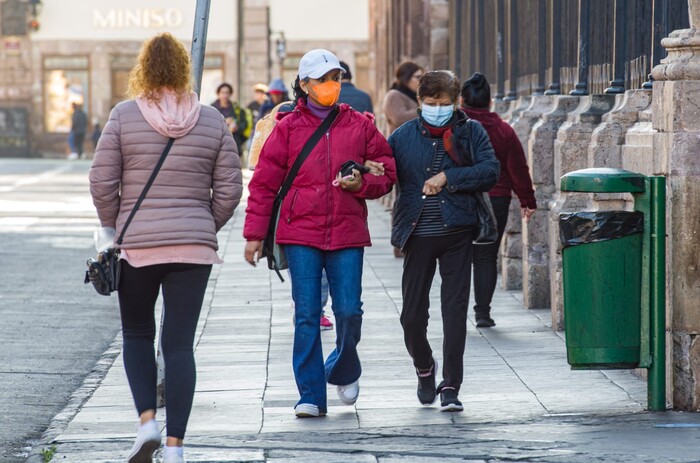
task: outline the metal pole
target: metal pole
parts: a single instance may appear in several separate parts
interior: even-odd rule
[[[661,45],[661,41],[668,33],[668,0],[654,0],[652,18],[652,41],[651,48],[650,71],[659,64],[662,56],[665,52],[665,48]],[[643,84],[641,88],[648,89],[652,89],[654,80],[650,72],[648,76],[648,81]]]
[[[474,46],[477,42],[477,23],[476,0],[470,0],[469,19],[470,47],[468,47],[469,53],[469,65],[470,67],[468,73],[470,75],[477,71],[477,57],[478,51],[475,49],[479,46]]]
[[[588,75],[589,57],[590,9],[589,0],[579,0],[579,40],[578,49],[579,53],[578,60],[578,81],[574,89],[570,93],[570,95],[579,96],[588,95]]]
[[[509,29],[509,45],[508,54],[510,59],[509,74],[509,91],[505,99],[507,101],[512,101],[517,99],[517,92],[518,64],[518,45],[517,28],[518,24],[516,0],[510,0]]]
[[[537,86],[532,95],[543,95],[545,91],[545,81],[547,58],[547,45],[546,47],[547,31],[546,4],[546,0],[538,0],[538,17],[537,21],[538,27],[538,77]]]
[[[654,176],[650,178],[651,196],[651,299],[650,303],[651,327],[651,347],[652,363],[648,370],[648,409],[654,411],[664,411],[666,407],[666,346],[665,283],[666,277],[665,273],[666,207],[666,178],[661,176]]]
[[[504,18],[505,12],[505,0],[498,0],[497,17],[497,34],[496,38],[497,48],[497,92],[494,96],[495,100],[503,100],[505,92],[504,88],[505,84],[504,44],[505,22]]]
[[[556,95],[561,94],[561,86],[560,82],[561,70],[561,44],[562,40],[561,33],[561,4],[560,0],[551,0],[551,24],[550,33],[552,61],[552,79],[547,91],[544,93],[547,95]]]
[[[627,6],[627,0],[615,0],[615,21],[614,44],[614,75],[609,87],[603,92],[606,94],[619,94],[625,92],[625,78],[626,46],[627,32],[626,28]]]
[[[455,72],[458,78],[462,79],[462,46],[461,42],[462,36],[462,22],[463,0],[455,0],[454,4],[455,12],[455,36],[454,41],[455,45],[453,48],[455,51]]]
[[[476,71],[484,74],[487,68],[486,63],[486,55],[485,30],[485,9],[484,0],[479,0],[477,5],[478,37],[478,44],[479,54],[478,65]]]
[[[195,14],[191,53],[192,67],[192,74],[194,82],[194,91],[199,95],[201,90],[201,86],[204,64],[210,6],[210,0],[197,0]]]
[[[244,55],[244,0],[237,0],[237,71],[236,79],[238,102],[243,107],[245,103],[243,91],[243,77]]]

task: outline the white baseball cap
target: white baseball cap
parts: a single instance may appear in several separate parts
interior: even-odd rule
[[[301,80],[308,78],[318,79],[330,71],[335,69],[343,71],[338,59],[334,54],[327,50],[323,49],[315,49],[306,53],[301,59],[299,63],[298,75]]]

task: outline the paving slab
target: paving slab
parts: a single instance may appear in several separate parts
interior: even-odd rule
[[[186,455],[189,462],[229,462],[281,463],[294,462],[350,463],[563,462],[700,462],[700,414],[646,412],[646,383],[628,371],[572,371],[567,365],[563,334],[550,331],[548,310],[525,310],[520,293],[496,289],[493,313],[497,327],[478,330],[470,313],[465,361],[465,381],[460,396],[466,407],[463,413],[441,413],[436,405],[425,407],[416,401],[416,380],[400,326],[402,260],[393,257],[389,241],[389,216],[381,204],[369,203],[369,223],[375,246],[366,250],[363,280],[364,322],[359,352],[363,365],[360,398],[355,406],[342,405],[333,386],[328,386],[328,416],[316,419],[296,419],[292,410],[298,398],[291,365],[293,332],[289,282],[282,283],[263,265],[253,268],[242,262],[244,243],[242,238],[243,204],[220,235],[225,263],[213,271],[195,342],[198,380],[186,441]],[[135,434],[136,418],[120,355],[87,401],[75,408],[68,424],[42,446],[57,445],[55,462],[123,462]],[[437,359],[442,359],[441,312],[433,308],[428,333]],[[325,354],[333,350],[335,331],[321,332]],[[439,308],[439,275],[431,293],[431,307]],[[161,424],[167,419],[164,410],[158,412]],[[38,461],[36,448],[29,462]]]

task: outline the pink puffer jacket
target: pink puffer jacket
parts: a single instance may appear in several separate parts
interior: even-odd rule
[[[216,109],[202,105],[200,116],[194,127],[185,135],[176,139],[154,183],[127,230],[121,248],[134,249],[183,244],[199,244],[218,249],[216,233],[232,216],[242,194],[242,176],[236,146],[223,118]],[[168,138],[160,134],[148,124],[134,100],[119,103],[113,110],[100,138],[89,175],[90,189],[101,225],[116,228],[118,236],[163,151]]]

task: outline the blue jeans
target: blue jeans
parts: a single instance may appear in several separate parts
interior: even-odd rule
[[[321,285],[321,300],[322,314],[324,313],[323,309],[327,304],[329,296],[329,286],[327,277],[325,269],[323,269]],[[291,281],[291,273],[288,268],[287,272],[289,277]]]
[[[335,251],[324,251],[311,247],[296,245],[284,245],[291,275],[293,299],[295,303],[295,330],[293,352],[293,367],[300,398],[299,402],[317,405],[321,411],[327,412],[326,382],[336,385],[348,385],[358,380],[361,374],[361,366],[357,350],[361,335],[362,316],[361,287],[364,248],[351,248]],[[326,360],[324,365],[319,323],[322,308],[320,299],[322,275],[324,268],[328,279],[332,308],[336,323],[336,346]]]

